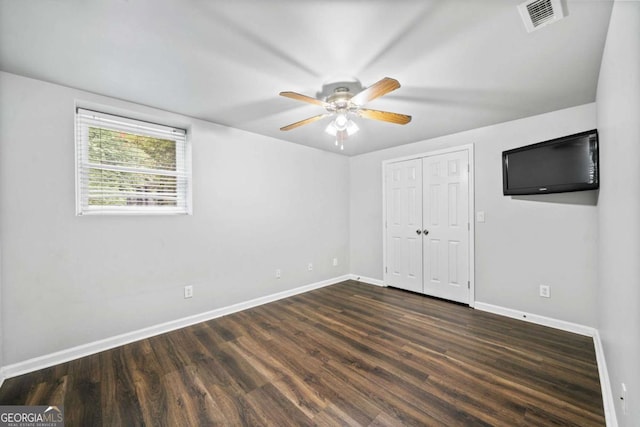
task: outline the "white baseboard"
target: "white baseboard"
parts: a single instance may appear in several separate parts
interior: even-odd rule
[[[474,308],[480,310],[504,316],[558,329],[586,336],[593,337],[596,332],[595,328],[552,318],[534,314],[476,301]]]
[[[349,275],[350,280],[353,280],[373,285],[377,286],[384,287],[386,286],[382,280],[370,278],[368,277],[352,274]]]
[[[615,404],[616,400],[614,399],[609,376],[603,347],[599,333],[596,329],[593,337],[596,357],[602,393],[606,424],[609,427],[618,427],[618,424],[615,409]]]
[[[0,379],[2,380],[63,363],[147,338],[226,315],[313,290],[342,282],[350,279],[351,275],[345,275],[258,298],[244,302],[171,321],[93,342],[74,347],[13,364],[0,368]]]

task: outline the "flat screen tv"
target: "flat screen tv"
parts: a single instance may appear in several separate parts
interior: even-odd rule
[[[598,189],[599,183],[598,130],[592,130],[502,152],[503,178],[503,195],[523,195],[580,191]]]

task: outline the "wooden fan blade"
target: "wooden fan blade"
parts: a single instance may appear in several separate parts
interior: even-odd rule
[[[315,116],[296,122],[286,126],[280,128],[281,131],[287,131],[298,127],[304,125],[317,121],[329,115],[330,114],[322,114]]]
[[[364,90],[352,97],[350,101],[355,104],[359,105],[363,105],[392,91],[399,88],[400,84],[397,80],[387,77],[386,77]]]
[[[366,109],[361,109],[357,111],[359,115],[365,118],[370,119],[388,122],[398,124],[404,125],[410,122],[412,118],[411,116],[397,113]]]
[[[321,106],[326,108],[329,104],[321,100],[314,98],[301,94],[294,92],[289,91],[280,92],[281,96],[313,104]]]

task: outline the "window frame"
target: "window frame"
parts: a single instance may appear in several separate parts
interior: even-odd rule
[[[130,116],[123,116],[76,106],[75,111],[75,150],[76,212],[76,216],[99,215],[192,215],[192,208],[191,187],[192,183],[191,168],[191,147],[189,135],[186,129],[137,119]],[[176,206],[132,205],[89,205],[88,176],[90,169],[103,169],[93,164],[89,163],[89,134],[88,129],[91,123],[102,129],[175,141],[176,151],[176,170],[150,172],[160,175],[176,176]],[[133,171],[127,167],[109,167],[103,168],[107,170]],[[150,171],[150,169],[142,167],[139,170]]]

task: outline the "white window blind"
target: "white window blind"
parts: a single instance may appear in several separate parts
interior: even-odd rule
[[[76,113],[77,202],[77,214],[115,214],[119,213],[182,214],[190,213],[190,161],[185,130],[79,108]]]

